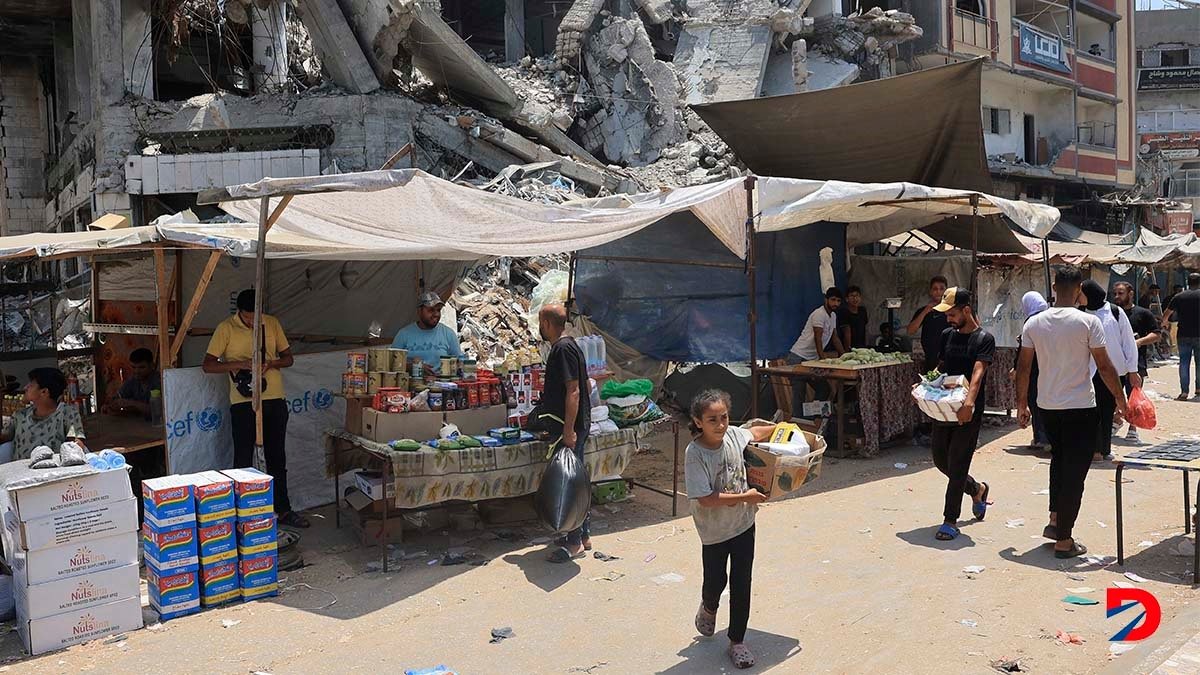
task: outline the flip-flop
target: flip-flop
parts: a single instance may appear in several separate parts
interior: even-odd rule
[[[1067,559],[1084,555],[1087,553],[1088,549],[1082,544],[1074,540],[1070,549],[1064,551],[1056,549],[1054,553],[1056,558],[1061,559]]]
[[[983,493],[980,498],[980,502],[972,502],[972,511],[974,516],[977,521],[982,521],[985,519],[987,508],[989,504],[988,499],[990,492],[990,485],[983,481]]]
[[[1043,538],[1051,540],[1056,541],[1058,540],[1057,529],[1055,525],[1047,524],[1043,530],[1042,534]]]
[[[299,513],[294,511],[291,511],[279,517],[279,524],[288,526],[300,528],[307,528],[311,526],[311,522],[305,517]]]
[[[958,529],[944,522],[938,529],[935,535],[935,539],[942,541],[949,541],[955,539],[960,533]]]
[[[585,556],[585,552],[581,550],[578,554],[572,554],[566,547],[557,547],[547,558],[548,561],[552,563],[565,563],[571,560],[582,558]]]
[[[729,654],[732,661],[736,668],[741,669],[746,669],[755,666],[755,659],[752,652],[743,643],[730,644]]]
[[[695,618],[695,626],[698,632],[703,636],[710,637],[715,634],[716,626],[716,612],[710,613],[704,606],[702,602],[697,611]]]
[[[565,536],[558,538],[555,542],[556,545],[562,547],[566,547],[568,543],[568,537]],[[593,546],[590,537],[583,540],[584,551],[589,551],[593,550]]]

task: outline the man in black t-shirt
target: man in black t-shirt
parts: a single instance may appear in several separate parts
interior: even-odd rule
[[[573,449],[582,466],[584,459],[584,448],[590,427],[590,411],[589,380],[584,354],[573,338],[564,335],[567,318],[565,306],[558,304],[548,304],[539,311],[539,330],[542,338],[552,345],[547,359],[542,396],[533,418],[542,426],[551,429],[553,439],[561,431],[561,444]],[[570,532],[558,542],[559,546],[550,553],[549,561],[559,563],[582,557],[590,544],[589,522],[587,518],[580,528]]]
[[[1175,295],[1163,314],[1162,327],[1168,330],[1171,319],[1177,319],[1177,339],[1179,354],[1179,374],[1181,393],[1177,400],[1186,400],[1190,391],[1190,365],[1192,358],[1196,357],[1197,385],[1197,398],[1200,398],[1200,273],[1191,273],[1188,277],[1188,290]]]
[[[939,367],[944,374],[963,376],[967,379],[968,393],[965,401],[959,410],[957,422],[933,422],[932,451],[935,465],[948,478],[944,509],[944,521],[935,535],[938,540],[952,540],[960,533],[956,525],[961,512],[962,495],[971,497],[973,515],[978,520],[984,520],[989,502],[989,488],[988,483],[977,481],[968,474],[982,424],[984,404],[976,401],[985,391],[987,371],[995,356],[994,337],[982,329],[973,312],[969,289],[951,288],[945,291],[941,302],[934,309],[945,314],[950,327],[943,331]]]
[[[868,312],[862,305],[862,290],[857,286],[850,286],[846,292],[846,302],[837,309],[837,327],[842,343],[847,349],[867,347],[867,338]]]
[[[944,313],[936,310],[937,305],[941,302],[948,285],[946,278],[939,275],[932,278],[930,282],[929,293],[930,301],[927,305],[916,312],[907,328],[908,335],[914,336],[920,333],[920,343],[925,354],[923,372],[931,370],[939,363],[942,338],[942,334],[949,325]]]
[[[1138,376],[1136,381],[1131,377],[1126,379],[1125,389],[1128,396],[1133,388],[1141,385],[1143,379],[1147,376],[1151,347],[1162,340],[1159,323],[1151,311],[1134,303],[1135,290],[1129,282],[1117,282],[1113,288],[1113,301],[1124,310],[1134,333],[1138,352]],[[1130,423],[1126,440],[1137,444],[1141,443],[1137,428]]]

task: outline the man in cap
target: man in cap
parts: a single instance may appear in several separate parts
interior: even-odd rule
[[[417,358],[429,368],[433,368],[444,357],[463,358],[463,354],[456,332],[451,328],[440,323],[442,310],[444,303],[435,292],[424,292],[418,297],[417,320],[401,329],[393,340],[392,347],[407,350],[410,358]]]

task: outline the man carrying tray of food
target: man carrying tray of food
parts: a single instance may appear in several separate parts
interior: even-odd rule
[[[985,389],[987,370],[994,358],[995,344],[994,337],[982,329],[972,309],[970,291],[962,288],[951,288],[945,291],[941,303],[933,309],[945,314],[950,327],[943,332],[937,372],[926,374],[924,382],[915,386],[913,394],[923,412],[934,419],[931,442],[934,464],[948,479],[943,513],[944,521],[935,534],[936,540],[949,541],[960,535],[957,525],[964,494],[971,498],[973,514],[976,520],[983,520],[986,514],[990,489],[987,483],[978,481],[969,475],[970,465],[977,445],[984,409],[983,405],[976,405],[977,398]]]

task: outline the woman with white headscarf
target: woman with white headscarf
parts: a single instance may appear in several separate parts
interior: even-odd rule
[[[1046,433],[1040,410],[1037,405],[1038,365],[1035,357],[1031,370],[1028,400],[1032,418],[1033,440],[1029,447],[1036,449],[1045,449],[1049,447],[1049,440]],[[1036,291],[1028,291],[1022,298],[1022,306],[1026,322],[1033,316],[1049,308],[1049,306],[1042,294]],[[1018,335],[1018,352],[1021,346],[1021,341]],[[1015,377],[1015,369],[1010,372],[1010,377]]]

